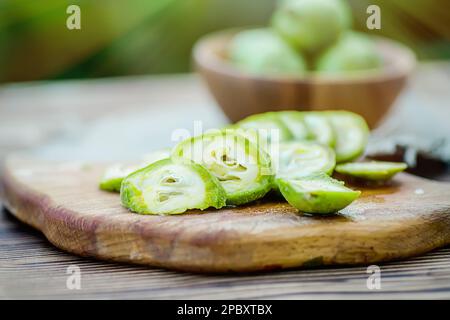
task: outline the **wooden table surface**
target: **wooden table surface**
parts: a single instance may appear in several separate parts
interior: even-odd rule
[[[62,298],[66,299],[89,298],[101,299],[108,298],[201,299],[220,298],[224,299],[257,298],[293,299],[312,298],[359,298],[363,299],[450,298],[450,248],[444,248],[410,260],[381,264],[381,288],[370,290],[367,286],[367,267],[330,268],[310,270],[292,270],[273,273],[234,275],[201,275],[96,261],[73,256],[55,248],[39,233],[19,222],[4,209],[0,214],[0,298]],[[127,160],[139,157],[144,145],[149,150],[171,144],[170,132],[177,128],[193,130],[194,121],[202,120],[203,128],[218,126],[226,123],[225,117],[212,100],[197,77],[189,75],[146,77],[6,85],[0,88],[0,160],[11,152],[21,151],[52,159],[67,159],[84,161]],[[450,116],[450,63],[434,63],[421,66],[380,131],[385,130],[406,132],[412,127],[433,123],[427,129],[447,136],[446,125]],[[66,285],[68,266],[79,266],[81,273],[81,290],[69,290]]]

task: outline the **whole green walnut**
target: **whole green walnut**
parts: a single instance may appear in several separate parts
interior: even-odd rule
[[[331,73],[341,72],[363,70],[379,68],[382,64],[382,59],[378,52],[372,39],[368,36],[361,33],[353,32],[346,32],[337,43],[325,51],[318,59],[316,63],[316,71]]]
[[[281,39],[276,33],[269,29],[260,28],[262,29],[253,29],[239,32],[233,38],[229,47],[229,57],[233,63],[241,69],[252,73],[261,74],[303,74],[306,69],[306,64],[302,56]]]
[[[352,21],[351,10],[347,3],[342,0],[285,0],[280,3],[279,7],[275,12],[272,18],[272,25],[277,32],[293,46],[300,50],[311,54],[319,51],[330,45],[338,39],[341,33],[351,27]]]

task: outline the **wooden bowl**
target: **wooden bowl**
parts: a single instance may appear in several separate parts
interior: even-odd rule
[[[380,121],[390,108],[402,89],[408,77],[415,65],[415,57],[412,51],[399,43],[380,37],[376,37],[376,47],[383,58],[384,64],[381,69],[354,72],[337,75],[329,75],[313,73],[303,76],[265,76],[246,73],[234,67],[231,62],[227,61],[227,51],[228,43],[237,30],[226,30],[206,36],[195,45],[193,52],[194,62],[198,71],[203,77],[216,100],[230,120],[234,122],[252,114],[270,111],[291,109],[298,110],[311,110],[344,109],[358,113],[364,117],[371,127],[375,127]]]

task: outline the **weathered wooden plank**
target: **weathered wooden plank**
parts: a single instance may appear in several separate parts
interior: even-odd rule
[[[382,285],[380,290],[369,290],[366,286],[367,273],[364,267],[318,269],[314,270],[291,270],[267,274],[256,274],[236,276],[210,275],[201,275],[111,263],[106,263],[80,258],[63,252],[50,245],[43,236],[19,222],[8,213],[4,212],[0,216],[0,235],[10,239],[8,244],[2,243],[0,254],[0,279],[1,287],[0,294],[2,298],[121,298],[185,299],[216,298],[230,299],[237,298],[262,298],[285,299],[321,298],[325,299],[342,298],[374,299],[389,298],[449,298],[450,260],[450,248],[446,248],[406,261],[381,264]],[[66,269],[69,265],[79,265],[82,274],[81,290],[68,290],[65,283],[67,278]]]

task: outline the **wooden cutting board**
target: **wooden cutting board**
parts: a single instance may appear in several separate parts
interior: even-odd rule
[[[135,263],[196,272],[213,272],[273,270],[283,268],[346,264],[369,264],[417,255],[450,243],[450,184],[434,182],[406,174],[400,174],[389,187],[363,190],[362,197],[337,215],[322,217],[301,216],[289,204],[267,200],[246,206],[171,216],[155,216],[134,214],[121,207],[118,194],[98,190],[97,183],[102,171],[102,166],[77,163],[54,163],[14,158],[8,158],[1,178],[0,189],[7,207],[17,218],[41,231],[51,243],[64,250],[80,255],[101,259]]]

